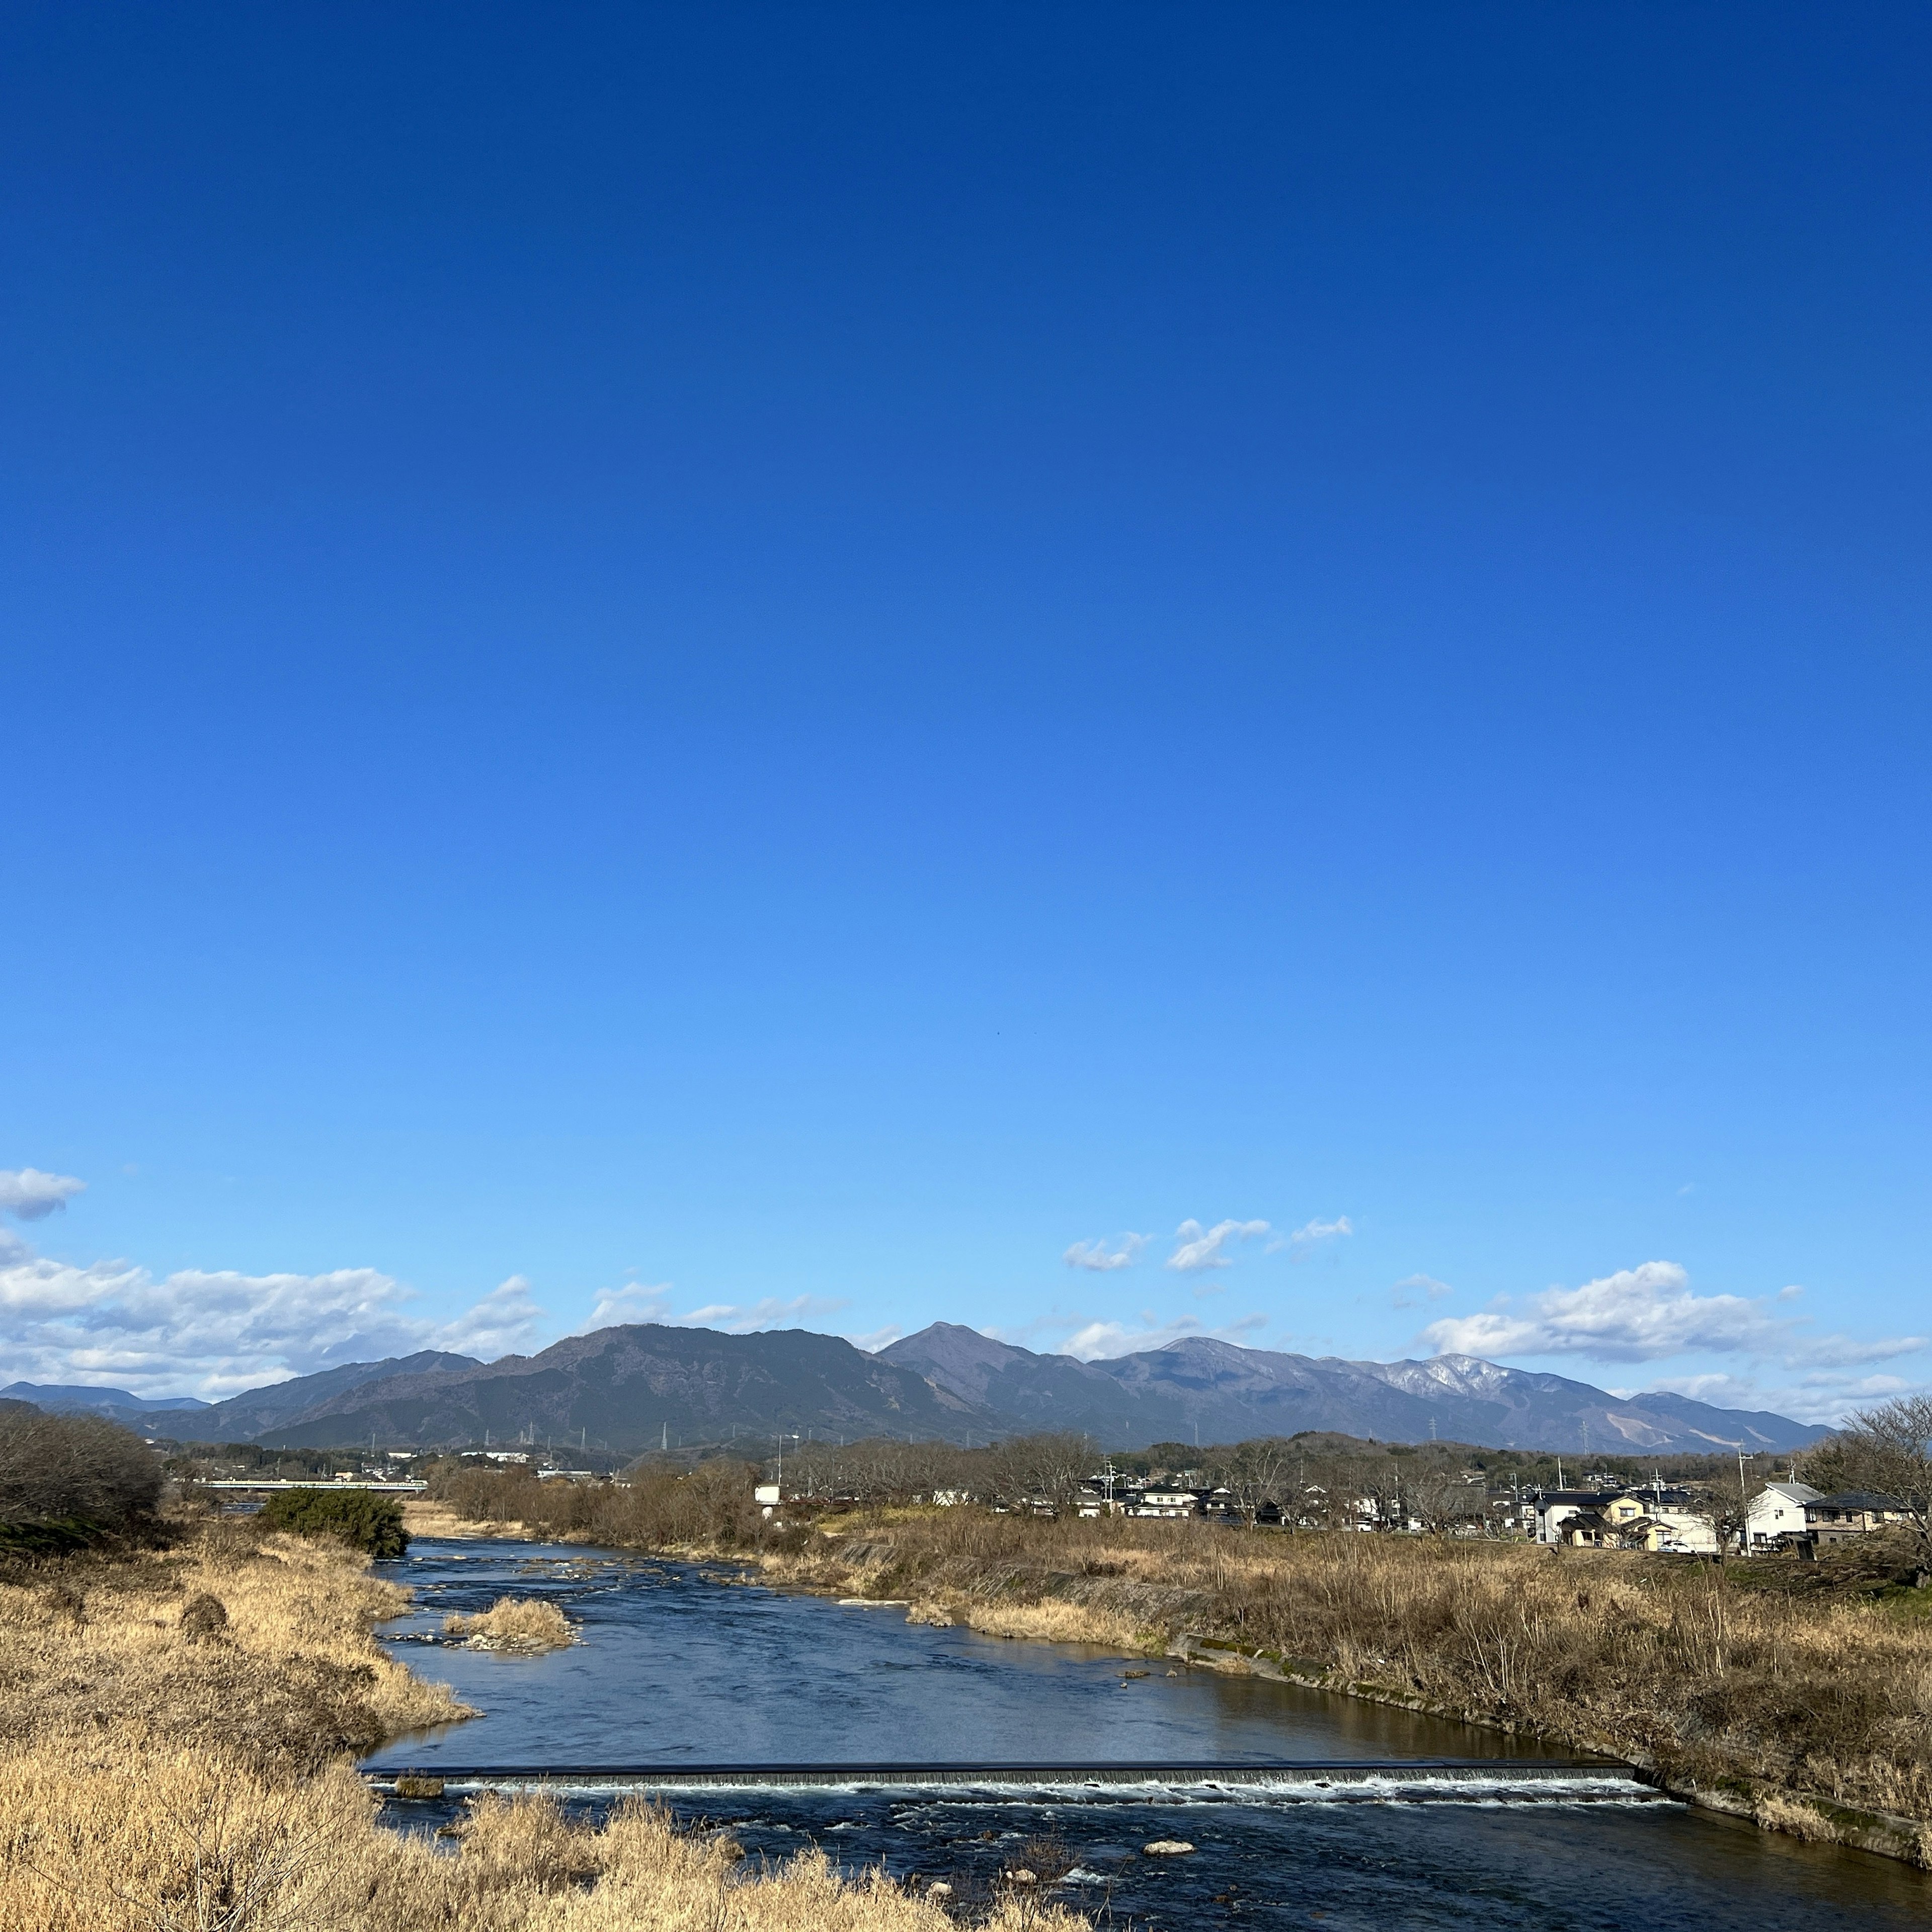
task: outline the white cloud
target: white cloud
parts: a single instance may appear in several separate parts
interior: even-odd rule
[[[1805,1337],[1801,1351],[1786,1358],[1786,1367],[1841,1367],[1891,1360],[1922,1352],[1932,1344],[1932,1337],[1894,1337],[1862,1342],[1840,1334],[1815,1338]]]
[[[541,1312],[529,1299],[527,1285],[513,1277],[468,1312],[444,1324],[410,1312],[413,1292],[376,1269],[344,1269],[315,1275],[182,1270],[160,1280],[127,1261],[104,1260],[83,1267],[43,1258],[18,1240],[0,1236],[0,1358],[9,1379],[118,1385],[146,1396],[194,1393],[210,1400],[340,1364],[439,1347],[466,1353],[500,1353],[528,1338]]]
[[[1194,1336],[1232,1341],[1266,1326],[1268,1317],[1256,1312],[1218,1328],[1208,1329],[1192,1317],[1184,1316],[1164,1324],[1131,1328],[1118,1322],[1096,1321],[1086,1324],[1065,1340],[1057,1352],[1084,1360],[1108,1359],[1159,1348],[1173,1340]]]
[[[1652,1387],[1679,1392],[1721,1407],[1772,1412],[1808,1424],[1838,1426],[1858,1408],[1907,1393],[1924,1393],[1925,1383],[1888,1374],[1853,1376],[1825,1372],[1806,1376],[1796,1384],[1762,1385],[1748,1378],[1724,1375],[1699,1375],[1658,1381]]]
[[[1841,1334],[1812,1336],[1798,1333],[1804,1317],[1773,1314],[1774,1306],[1790,1304],[1802,1291],[1790,1286],[1771,1298],[1696,1295],[1681,1264],[1651,1261],[1570,1289],[1555,1288],[1528,1298],[1519,1310],[1504,1297],[1479,1314],[1441,1319],[1424,1329],[1421,1339],[1438,1352],[1486,1357],[1576,1354],[1605,1361],[1656,1360],[1684,1354],[1735,1354],[1780,1359],[1787,1370],[1842,1368],[1896,1359],[1932,1348],[1932,1337],[1898,1336],[1863,1341]],[[1653,1384],[1690,1393],[1690,1382],[1711,1379],[1693,1376],[1680,1383]],[[1760,1394],[1758,1406],[1774,1406],[1787,1397]],[[1784,1412],[1813,1420],[1796,1408]],[[1827,1378],[1834,1389],[1841,1378]]]
[[[608,1326],[670,1322],[674,1319],[669,1304],[673,1285],[668,1282],[652,1286],[633,1282],[616,1288],[598,1291],[590,1317],[578,1332],[586,1333]]]
[[[1349,1217],[1342,1216],[1328,1222],[1314,1218],[1287,1236],[1283,1244],[1289,1249],[1292,1262],[1304,1261],[1316,1246],[1336,1238],[1352,1236],[1354,1232]]]
[[[1416,1298],[1419,1293],[1431,1301],[1448,1297],[1454,1293],[1452,1286],[1425,1274],[1416,1273],[1395,1283],[1391,1291],[1393,1305],[1400,1309],[1420,1306]]]
[[[1104,1238],[1076,1242],[1066,1250],[1062,1258],[1069,1267],[1093,1271],[1111,1271],[1130,1267],[1141,1251],[1154,1239],[1151,1234],[1130,1232],[1121,1236],[1118,1246],[1110,1249]]]
[[[14,1171],[0,1170],[0,1212],[10,1213],[23,1221],[40,1220],[64,1208],[69,1199],[85,1190],[86,1184],[76,1178],[44,1172],[29,1167]]]
[[[728,1304],[711,1304],[674,1318],[678,1325],[709,1327],[730,1334],[741,1334],[799,1324],[807,1317],[831,1314],[849,1305],[844,1299],[826,1299],[803,1294],[788,1300],[766,1297],[748,1306]]]
[[[735,1334],[798,1324],[804,1318],[832,1314],[848,1305],[846,1301],[802,1294],[787,1300],[769,1297],[748,1306],[714,1302],[680,1313],[674,1308],[674,1285],[669,1282],[651,1286],[633,1282],[619,1288],[598,1290],[589,1317],[575,1332],[583,1334],[608,1326],[639,1323],[714,1328]]]
[[[512,1275],[461,1316],[440,1330],[437,1346],[489,1360],[512,1352],[533,1335],[546,1312],[536,1304],[529,1282],[521,1275]]]
[[[1648,1382],[1642,1390],[1630,1388],[1612,1388],[1608,1392],[1621,1400],[1629,1400],[1646,1392],[1674,1393],[1716,1406],[1750,1409],[1768,1406],[1756,1382],[1729,1372],[1711,1372],[1676,1377],[1664,1377]]]
[[[1190,1218],[1183,1222],[1175,1232],[1179,1245],[1164,1264],[1168,1268],[1184,1272],[1231,1266],[1233,1257],[1223,1251],[1230,1243],[1259,1237],[1270,1232],[1270,1224],[1265,1220],[1239,1221],[1226,1219],[1206,1230],[1198,1221]]]
[[[865,1353],[876,1354],[902,1337],[903,1330],[898,1324],[889,1324],[863,1335],[848,1335],[844,1337],[853,1346]]]
[[[1647,1262],[1570,1290],[1557,1287],[1528,1298],[1521,1312],[1512,1311],[1505,1298],[1490,1309],[1472,1316],[1442,1319],[1424,1329],[1423,1337],[1438,1352],[1480,1355],[1582,1353],[1605,1360],[1650,1360],[1690,1352],[1771,1351],[1786,1345],[1790,1324],[1769,1316],[1762,1302],[1730,1295],[1699,1297],[1690,1292],[1687,1271],[1678,1263]]]

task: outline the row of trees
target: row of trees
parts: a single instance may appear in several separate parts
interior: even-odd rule
[[[434,1488],[467,1516],[520,1520],[632,1542],[696,1540],[753,1534],[759,1520],[748,1499],[752,1481],[782,1475],[785,1493],[830,1504],[844,1500],[873,1507],[949,1494],[1011,1510],[1036,1504],[1070,1512],[1108,1459],[1086,1436],[1046,1432],[976,1450],[878,1437],[845,1445],[804,1444],[758,1468],[722,1456],[689,1469],[646,1458],[620,1490],[542,1482],[530,1473],[444,1465]],[[1314,1528],[1416,1523],[1435,1533],[1487,1528],[1493,1521],[1484,1474],[1460,1445],[1383,1445],[1316,1438],[1265,1438],[1196,1452],[1199,1480],[1225,1490],[1231,1514],[1250,1521],[1264,1516]],[[1932,1398],[1912,1397],[1868,1410],[1801,1461],[1800,1474],[1820,1490],[1868,1490],[1897,1498],[1932,1563]],[[1698,1486],[1721,1540],[1733,1540],[1759,1481],[1723,1460]]]
[[[1233,1512],[1249,1520],[1278,1510],[1285,1521],[1317,1526],[1417,1522],[1431,1532],[1471,1528],[1490,1520],[1486,1481],[1462,1445],[1384,1445],[1317,1438],[1263,1438],[1197,1451],[1167,1444],[1169,1457],[1192,1456],[1202,1480],[1226,1490]],[[1106,1459],[1084,1436],[1048,1433],[1013,1439],[983,1450],[874,1438],[843,1448],[812,1444],[785,1459],[786,1487],[807,1495],[878,1504],[950,1490],[1010,1508],[1034,1501],[1067,1509]],[[1932,1563],[1932,1396],[1915,1395],[1868,1408],[1798,1460],[1798,1474],[1820,1492],[1867,1491],[1893,1498]],[[1700,1458],[1694,1479],[1721,1540],[1734,1540],[1762,1480],[1727,1456]],[[1148,1455],[1123,1460],[1144,1466]]]
[[[666,1462],[637,1467],[622,1485],[542,1480],[525,1468],[479,1467],[451,1461],[434,1466],[429,1474],[429,1494],[470,1521],[520,1521],[558,1537],[574,1534],[616,1545],[647,1548],[686,1544],[744,1545],[754,1540],[762,1520],[752,1494],[758,1473],[751,1465],[721,1456],[686,1469]]]
[[[1434,1530],[1485,1519],[1486,1489],[1450,1452],[1372,1448],[1342,1451],[1274,1438],[1194,1453],[1202,1483],[1226,1490],[1231,1511],[1248,1520],[1278,1511],[1288,1522],[1351,1526],[1366,1518],[1386,1522],[1419,1521]],[[1072,1509],[1107,1460],[1087,1436],[1050,1432],[1010,1440],[986,1449],[962,1450],[948,1444],[872,1438],[848,1445],[806,1444],[782,1459],[784,1490],[813,1500],[847,1499],[867,1504],[907,1502],[916,1496],[954,1493],[1006,1508],[1041,1504],[1062,1511]]]

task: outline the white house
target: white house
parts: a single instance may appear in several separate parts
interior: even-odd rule
[[[1142,1492],[1138,1499],[1130,1503],[1125,1514],[1137,1516],[1174,1517],[1192,1516],[1196,1511],[1196,1496],[1191,1490],[1150,1488]]]
[[[1572,1517],[1599,1512],[1614,1498],[1615,1491],[1569,1490],[1544,1490],[1535,1497],[1536,1540],[1546,1545],[1564,1541],[1563,1525]]]
[[[1763,1545],[1780,1534],[1800,1534],[1806,1529],[1805,1504],[1818,1499],[1820,1492],[1803,1482],[1787,1479],[1771,1482],[1748,1504],[1747,1538],[1750,1546]]]
[[[1568,1490],[1542,1492],[1536,1498],[1536,1536],[1544,1544],[1577,1544],[1599,1547],[1634,1547],[1679,1552],[1712,1553],[1718,1548],[1714,1528],[1690,1493],[1656,1484],[1647,1488],[1620,1491]]]

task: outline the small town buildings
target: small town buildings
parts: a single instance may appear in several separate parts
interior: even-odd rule
[[[1176,1518],[1192,1516],[1198,1513],[1200,1501],[1194,1490],[1188,1489],[1149,1487],[1127,1500],[1124,1514],[1136,1517]]]
[[[1762,1548],[1780,1538],[1801,1535],[1806,1529],[1805,1504],[1819,1498],[1820,1492],[1811,1486],[1790,1478],[1769,1482],[1748,1504],[1744,1534],[1748,1548]]]
[[[1909,1520],[1906,1508],[1899,1499],[1885,1495],[1861,1491],[1846,1491],[1815,1496],[1804,1504],[1806,1533],[1815,1546],[1822,1547]]]
[[[1568,1540],[1564,1526],[1574,1517],[1586,1514],[1598,1515],[1614,1498],[1616,1492],[1596,1490],[1559,1489],[1539,1492],[1534,1498],[1535,1539],[1538,1543],[1554,1545]]]
[[[1715,1527],[1692,1492],[1657,1484],[1645,1489],[1544,1491],[1535,1498],[1536,1540],[1541,1544],[1588,1547],[1642,1549],[1682,1553],[1712,1553],[1718,1548]]]

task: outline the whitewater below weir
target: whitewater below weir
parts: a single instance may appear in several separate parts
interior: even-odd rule
[[[445,1780],[440,1798],[384,1799],[388,1822],[413,1830],[446,1823],[475,1789],[544,1786],[584,1816],[642,1790],[688,1819],[726,1828],[748,1852],[782,1858],[815,1843],[843,1864],[946,1882],[968,1899],[1015,1864],[1069,1865],[1062,1895],[1082,1910],[1138,1927],[1546,1928],[1786,1932],[1786,1928],[1924,1927],[1932,1914],[1932,1880],[1894,1862],[1768,1834],[1667,1801],[1612,1766],[1576,1766],[1531,1742],[1257,1678],[1233,1678],[1081,1646],[1012,1642],[905,1622],[904,1610],[845,1605],[747,1583],[732,1572],[575,1546],[422,1540],[385,1570],[417,1590],[418,1607],[382,1633],[392,1653],[485,1714],[383,1747],[364,1766],[380,1786],[404,1769]],[[472,1651],[439,1641],[446,1615],[482,1610],[506,1594],[556,1601],[581,1632],[572,1647],[532,1658]],[[1186,1856],[1148,1856],[1149,1843],[1180,1839],[1195,1848]]]

